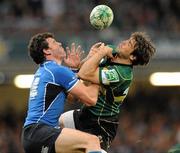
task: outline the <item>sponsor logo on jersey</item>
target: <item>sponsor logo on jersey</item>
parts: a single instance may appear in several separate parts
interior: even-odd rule
[[[102,71],[102,82],[105,84],[109,84],[111,82],[118,82],[119,81],[119,77],[118,74],[115,69],[108,70],[104,69]]]

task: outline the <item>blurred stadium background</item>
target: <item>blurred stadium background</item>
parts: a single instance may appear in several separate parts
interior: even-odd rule
[[[131,33],[135,31],[146,31],[152,38],[157,48],[157,52],[155,56],[148,66],[144,67],[134,67],[134,81],[132,85],[128,96],[122,106],[122,112],[119,124],[119,129],[109,153],[166,153],[171,146],[180,143],[180,88],[177,83],[173,86],[153,86],[149,80],[152,73],[157,72],[180,72],[180,0],[110,0],[112,1],[84,0],[0,0],[0,92],[0,153],[24,153],[20,143],[20,133],[23,121],[26,114],[28,94],[29,90],[15,87],[14,82],[15,75],[24,74],[32,74],[36,69],[36,67],[27,55],[27,45],[30,38],[35,33],[48,31],[55,33],[56,38],[66,46],[73,42],[75,42],[82,45],[85,51],[94,43],[98,41],[103,41],[107,43],[112,43],[116,44],[123,39],[128,38]],[[114,12],[115,17],[113,23],[110,28],[102,31],[98,31],[92,28],[89,23],[89,15],[92,8],[99,4],[105,4],[110,6]],[[71,104],[66,106],[66,110],[79,107],[79,105]],[[173,81],[180,81],[180,76]]]

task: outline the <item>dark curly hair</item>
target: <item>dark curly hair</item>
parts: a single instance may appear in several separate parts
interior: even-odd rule
[[[48,43],[46,40],[48,38],[54,38],[54,35],[51,33],[45,32],[47,33],[39,33],[33,36],[30,40],[28,45],[28,49],[29,55],[33,60],[36,64],[40,64],[44,62],[46,60],[43,52],[43,49],[47,49],[49,48]]]
[[[133,38],[135,41],[135,46],[134,46],[135,48],[133,52],[131,53],[137,58],[132,61],[133,66],[134,65],[144,65],[148,64],[148,63],[150,59],[156,51],[156,50],[150,39],[146,34],[147,33],[139,32],[134,32],[136,33],[132,33],[131,38]]]

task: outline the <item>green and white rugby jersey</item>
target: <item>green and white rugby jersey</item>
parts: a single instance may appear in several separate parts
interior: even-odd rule
[[[118,115],[120,111],[120,106],[127,95],[128,93],[129,87],[133,78],[133,73],[132,71],[133,69],[131,65],[120,64],[109,62],[107,62],[99,66],[100,90],[97,103],[95,106],[87,107],[86,108],[87,110],[88,108],[90,112],[97,116],[111,116]]]

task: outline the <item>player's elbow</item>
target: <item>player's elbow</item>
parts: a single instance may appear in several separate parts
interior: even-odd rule
[[[80,69],[78,73],[78,76],[83,79],[85,79],[93,76],[95,72],[94,71],[93,69],[88,69],[87,71],[87,68],[85,72],[83,69]]]
[[[85,104],[88,106],[95,106],[97,102],[97,97],[91,97],[93,98],[89,98],[86,102]]]
[[[83,80],[90,81],[91,77],[92,77],[92,73],[87,72],[83,72],[79,71],[78,73],[78,77]]]
[[[77,75],[78,75],[78,77],[84,80],[88,75],[86,72],[83,72],[80,70]]]
[[[87,101],[86,104],[86,106],[95,106],[96,105],[96,101],[94,101],[90,100],[92,101]]]

